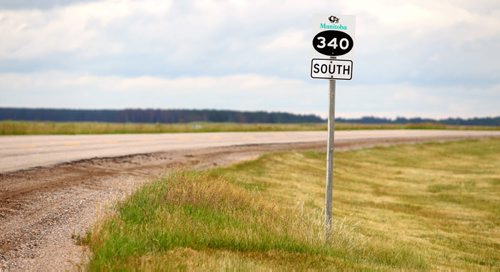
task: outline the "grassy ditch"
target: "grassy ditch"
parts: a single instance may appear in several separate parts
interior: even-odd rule
[[[0,121],[0,135],[65,135],[88,134],[115,134],[138,133],[183,133],[187,132],[191,133],[200,132],[247,132],[270,131],[321,131],[327,129],[327,125],[319,123],[291,124],[250,124],[228,123],[192,123],[170,124],[152,124],[130,123],[109,123],[87,122],[35,122],[13,121]],[[454,126],[430,123],[426,124],[379,125],[336,123],[336,130],[386,129],[448,129],[471,130],[500,130],[500,127],[472,126]]]
[[[176,171],[144,187],[118,205],[116,214],[102,221],[84,240],[94,253],[87,267],[90,271],[123,270],[222,270],[253,271],[266,270],[281,271],[315,269],[325,270],[495,270],[500,268],[500,143],[497,139],[444,143],[433,143],[376,148],[336,153],[334,196],[334,235],[328,243],[324,242],[322,232],[322,216],[325,164],[324,153],[312,152],[290,152],[265,155],[258,159],[229,167],[203,171]]]

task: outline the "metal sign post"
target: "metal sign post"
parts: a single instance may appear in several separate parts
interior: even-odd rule
[[[312,42],[313,48],[320,54],[329,56],[329,59],[313,58],[311,62],[311,77],[317,79],[329,79],[329,105],[328,128],[327,156],[325,198],[325,219],[324,223],[325,231],[325,241],[328,243],[331,239],[332,232],[333,216],[332,202],[334,171],[334,143],[335,121],[335,106],[336,80],[352,80],[353,62],[350,60],[340,60],[335,57],[348,54],[354,48],[354,41],[352,37],[354,33],[355,20],[354,16],[316,16],[314,24],[314,30],[318,31],[318,25],[320,32],[315,35]]]
[[[333,179],[334,153],[334,144],[335,122],[335,102],[336,80],[332,78],[329,82],[329,105],[328,128],[327,155],[327,165],[326,182],[325,205],[325,240],[329,241],[331,236],[332,222],[332,201]]]

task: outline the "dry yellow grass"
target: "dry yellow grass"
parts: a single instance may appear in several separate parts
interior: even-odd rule
[[[88,270],[184,270],[189,271],[224,270],[253,271],[325,270],[500,270],[500,139],[394,146],[336,153],[334,196],[334,234],[331,241],[324,242],[322,232],[322,210],[324,198],[324,180],[325,166],[324,153],[310,152],[290,152],[267,155],[255,160],[230,167],[201,172],[179,171],[145,187],[119,206],[118,213],[98,226],[88,239],[94,254]]]

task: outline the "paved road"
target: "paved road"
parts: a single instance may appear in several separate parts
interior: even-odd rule
[[[263,132],[241,133],[207,133],[173,134],[141,134],[107,135],[50,136],[6,136],[0,137],[0,172],[6,172],[40,166],[46,166],[64,162],[99,157],[112,157],[135,154],[187,149],[192,149],[238,145],[305,142],[322,141],[326,140],[326,132]],[[416,138],[443,139],[467,137],[482,137],[489,136],[500,137],[500,131],[466,131],[434,130],[362,130],[358,131],[336,131],[336,142],[342,142],[363,139],[371,140]]]

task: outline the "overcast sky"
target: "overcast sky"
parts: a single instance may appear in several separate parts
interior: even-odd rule
[[[337,116],[347,117],[374,116],[394,117],[398,116],[449,117],[500,116],[500,0],[444,0],[322,1],[284,0],[276,1],[244,0],[146,1],[124,1],[0,0],[0,107],[32,107],[109,109],[128,108],[181,108],[285,111],[299,113],[313,113],[325,116],[327,112],[328,84],[326,80],[310,79],[309,74],[313,33],[312,22],[314,14],[348,14],[356,16],[356,30],[353,80],[337,82]]]

